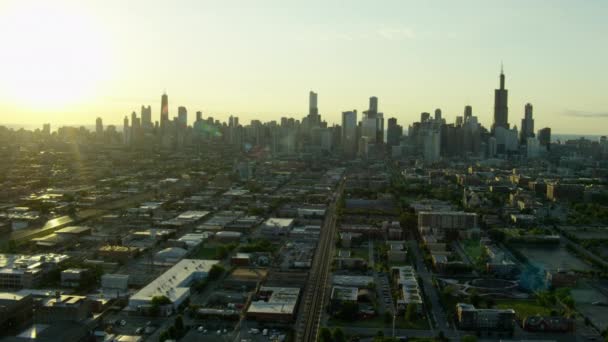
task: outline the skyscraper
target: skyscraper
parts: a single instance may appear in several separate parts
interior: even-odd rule
[[[310,91],[309,94],[309,115],[311,116],[318,115],[317,98],[317,93]]]
[[[103,133],[103,124],[101,116],[96,119],[96,134],[98,135],[102,135]]]
[[[403,133],[403,130],[401,126],[397,124],[397,119],[395,118],[390,118],[388,119],[387,130],[387,145],[392,146],[397,146],[400,144],[400,140]]]
[[[164,92],[161,98],[160,124],[161,130],[164,134],[167,131],[169,122],[169,114],[168,99],[168,95]]]
[[[534,125],[533,112],[533,108],[532,104],[528,103],[525,106],[525,115],[521,122],[520,141],[521,144],[526,144],[529,138],[534,137]]]
[[[124,144],[129,144],[130,140],[130,134],[129,121],[128,116],[125,116],[123,122],[123,140]]]
[[[342,113],[342,144],[344,153],[349,156],[354,156],[357,150],[357,110],[351,111],[346,111]]]
[[[371,96],[369,100],[369,108],[368,112],[373,114],[371,115],[373,115],[377,114],[378,110],[378,98],[374,96]]]
[[[317,99],[317,93],[310,91],[309,94],[309,112],[307,118],[307,124],[309,128],[318,127],[320,126],[321,121],[318,108]]]
[[[550,150],[551,136],[551,128],[549,127],[548,127],[540,129],[537,133],[537,138],[539,141],[540,146],[544,146],[547,150]]]
[[[374,126],[376,132],[374,136],[370,136],[370,142],[383,143],[384,141],[384,120],[383,113],[378,113],[378,97],[373,96],[369,98],[369,107],[367,111],[364,111],[364,116],[363,121],[368,121],[364,126],[368,128],[372,126],[371,120],[375,120]]]
[[[151,114],[151,106],[147,106],[147,107],[142,105],[141,108],[141,124],[143,128],[148,129],[149,129],[153,128],[153,126]]]
[[[509,130],[508,115],[508,91],[505,87],[505,75],[501,66],[500,83],[500,88],[495,90],[494,115],[494,122],[492,128],[493,133],[497,127],[502,127]]]
[[[437,108],[434,113],[434,116],[435,120],[440,121],[442,120],[442,113],[441,109]]]
[[[187,126],[188,124],[187,111],[186,107],[182,106],[181,106],[179,107],[178,108],[178,122],[183,126]]]
[[[472,116],[472,106],[468,105],[466,105],[464,111],[464,120],[466,121],[467,118]]]

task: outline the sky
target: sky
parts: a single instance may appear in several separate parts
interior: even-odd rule
[[[152,105],[153,120],[159,120],[161,94],[168,92],[171,117],[177,114],[177,106],[186,106],[192,122],[195,111],[223,120],[235,114],[243,124],[253,119],[278,120],[283,116],[302,118],[307,112],[309,90],[319,93],[319,112],[331,124],[340,122],[341,112],[354,109],[366,110],[369,96],[377,96],[385,118],[394,117],[406,127],[423,113],[441,108],[447,121],[452,123],[468,103],[483,125],[489,127],[492,121],[494,89],[498,87],[501,62],[504,66],[509,94],[509,122],[520,127],[526,102],[533,103],[536,129],[549,126],[557,133],[605,134],[608,126],[607,65],[608,4],[605,0],[419,1],[400,0],[390,1],[293,1],[119,0],[56,1],[0,0],[0,41],[4,44],[0,57],[0,124],[93,124],[99,115],[106,124],[121,124],[122,118],[143,105]]]

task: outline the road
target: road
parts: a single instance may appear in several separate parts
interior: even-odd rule
[[[433,274],[429,271],[424,263],[424,259],[419,247],[417,241],[410,241],[410,249],[414,252],[416,259],[416,268],[418,276],[422,279],[422,286],[426,295],[426,299],[430,300],[431,308],[431,314],[436,324],[436,328],[439,331],[443,331],[446,337],[456,340],[460,340],[459,331],[450,327],[448,318],[441,304],[437,289],[433,283],[432,276]],[[435,329],[432,329],[433,333]]]
[[[345,182],[341,181],[336,191],[337,195],[327,209],[324,223],[316,250],[312,268],[309,274],[309,279],[304,294],[300,310],[296,324],[296,341],[301,342],[316,341],[322,314],[331,287],[328,281],[335,246],[334,241],[336,233],[336,221],[337,217],[336,212],[337,201],[343,191]]]
[[[561,242],[565,245],[570,244],[576,251],[597,262],[605,267],[608,267],[608,263],[605,260],[593,253],[583,247],[576,242],[568,238],[555,229],[548,226],[544,228],[549,228],[553,233],[559,235]]]

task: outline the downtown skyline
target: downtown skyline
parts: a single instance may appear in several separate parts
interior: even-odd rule
[[[329,124],[340,123],[342,111],[366,108],[369,96],[378,96],[385,117],[395,117],[402,123],[414,122],[420,113],[440,108],[450,122],[462,112],[465,105],[471,105],[480,122],[489,127],[493,120],[493,89],[497,88],[500,61],[504,61],[509,93],[509,113],[511,117],[523,117],[525,103],[534,103],[536,120],[550,123],[556,133],[603,134],[608,105],[602,90],[603,81],[608,75],[603,62],[608,56],[607,49],[596,44],[607,30],[601,15],[605,10],[601,2],[591,1],[583,5],[565,2],[528,4],[521,2],[497,5],[471,1],[458,6],[448,3],[385,2],[377,5],[355,2],[347,10],[336,4],[312,3],[308,6],[267,1],[258,6],[245,3],[220,5],[204,2],[183,2],[189,6],[174,6],[167,24],[161,31],[155,26],[171,4],[152,6],[134,2],[127,6],[119,2],[89,2],[57,1],[52,7],[41,2],[6,2],[0,2],[1,34],[12,48],[3,58],[2,71],[5,76],[0,83],[0,124],[37,124],[51,121],[56,126],[89,124],[101,115],[107,123],[119,125],[123,117],[143,105],[152,105],[152,116],[159,117],[158,96],[165,89],[171,97],[170,116],[176,114],[178,106],[184,106],[192,113],[199,110],[224,121],[234,114],[245,124],[254,119],[269,121],[285,116],[298,118],[305,114],[307,100],[301,95],[312,89],[319,93],[319,112]],[[263,21],[270,15],[274,22]],[[80,30],[70,30],[76,24]]]

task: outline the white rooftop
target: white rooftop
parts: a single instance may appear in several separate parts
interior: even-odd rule
[[[130,298],[130,302],[135,303],[150,302],[153,297],[158,296],[166,296],[172,303],[181,298],[189,292],[191,281],[196,278],[201,279],[205,278],[213,265],[219,262],[216,260],[207,260],[183,259],[168,270],[139,291]]]

